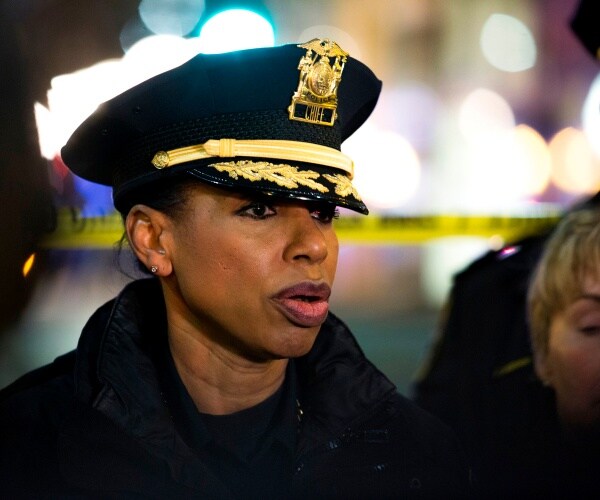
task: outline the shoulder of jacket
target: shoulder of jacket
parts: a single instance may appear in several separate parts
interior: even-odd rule
[[[506,245],[498,250],[490,250],[482,256],[474,260],[463,269],[456,273],[454,280],[458,282],[465,280],[469,280],[474,277],[479,278],[490,274],[503,273],[508,270],[529,272],[541,253],[549,233],[540,233]]]

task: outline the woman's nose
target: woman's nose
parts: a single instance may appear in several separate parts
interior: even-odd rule
[[[308,262],[321,262],[326,259],[329,253],[329,239],[325,233],[326,230],[332,230],[325,226],[311,215],[308,209],[299,207],[290,210],[290,215],[287,224],[289,231],[289,241],[285,251],[285,256],[286,260],[294,261],[305,260]]]

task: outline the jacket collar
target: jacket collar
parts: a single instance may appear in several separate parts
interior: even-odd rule
[[[299,387],[299,398],[303,412],[302,430],[298,446],[301,453],[315,445],[341,435],[343,431],[355,425],[363,418],[371,413],[396,390],[395,385],[368,360],[347,326],[334,315],[330,313],[319,334],[311,351],[305,356],[297,359]]]
[[[167,407],[161,395],[161,373],[156,370],[158,350],[163,348],[166,331],[165,307],[158,281],[153,278],[131,282],[116,298],[99,309],[90,319],[83,331],[78,346],[75,378],[77,399],[97,410],[138,442],[142,443],[146,450],[168,462],[173,476],[186,476],[183,470],[193,459],[193,454],[177,434]],[[310,352],[295,361],[298,382],[297,393],[304,412],[298,446],[301,453],[336,436],[363,416],[369,413],[395,389],[394,385],[368,361],[346,325],[330,313]]]

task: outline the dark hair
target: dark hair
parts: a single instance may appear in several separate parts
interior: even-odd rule
[[[118,209],[124,223],[131,208],[137,204],[142,204],[159,211],[174,219],[181,217],[186,210],[188,197],[191,188],[201,182],[189,175],[179,175],[146,185],[136,190],[132,191],[119,201]],[[116,258],[118,267],[129,277],[134,277],[122,264],[121,258],[124,247],[128,242],[125,230],[117,244],[117,253]],[[140,272],[146,276],[150,274],[147,268],[132,253],[134,271]]]
[[[124,221],[132,207],[137,204],[142,204],[164,213],[170,217],[176,218],[184,212],[187,200],[188,193],[191,187],[198,184],[198,180],[188,175],[178,175],[166,178],[158,182],[150,183],[130,192],[119,200],[117,208],[121,215]]]

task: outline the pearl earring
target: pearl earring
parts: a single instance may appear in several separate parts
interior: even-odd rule
[[[150,267],[152,268],[150,269],[152,273],[156,273],[158,269],[158,267],[154,265]]]

